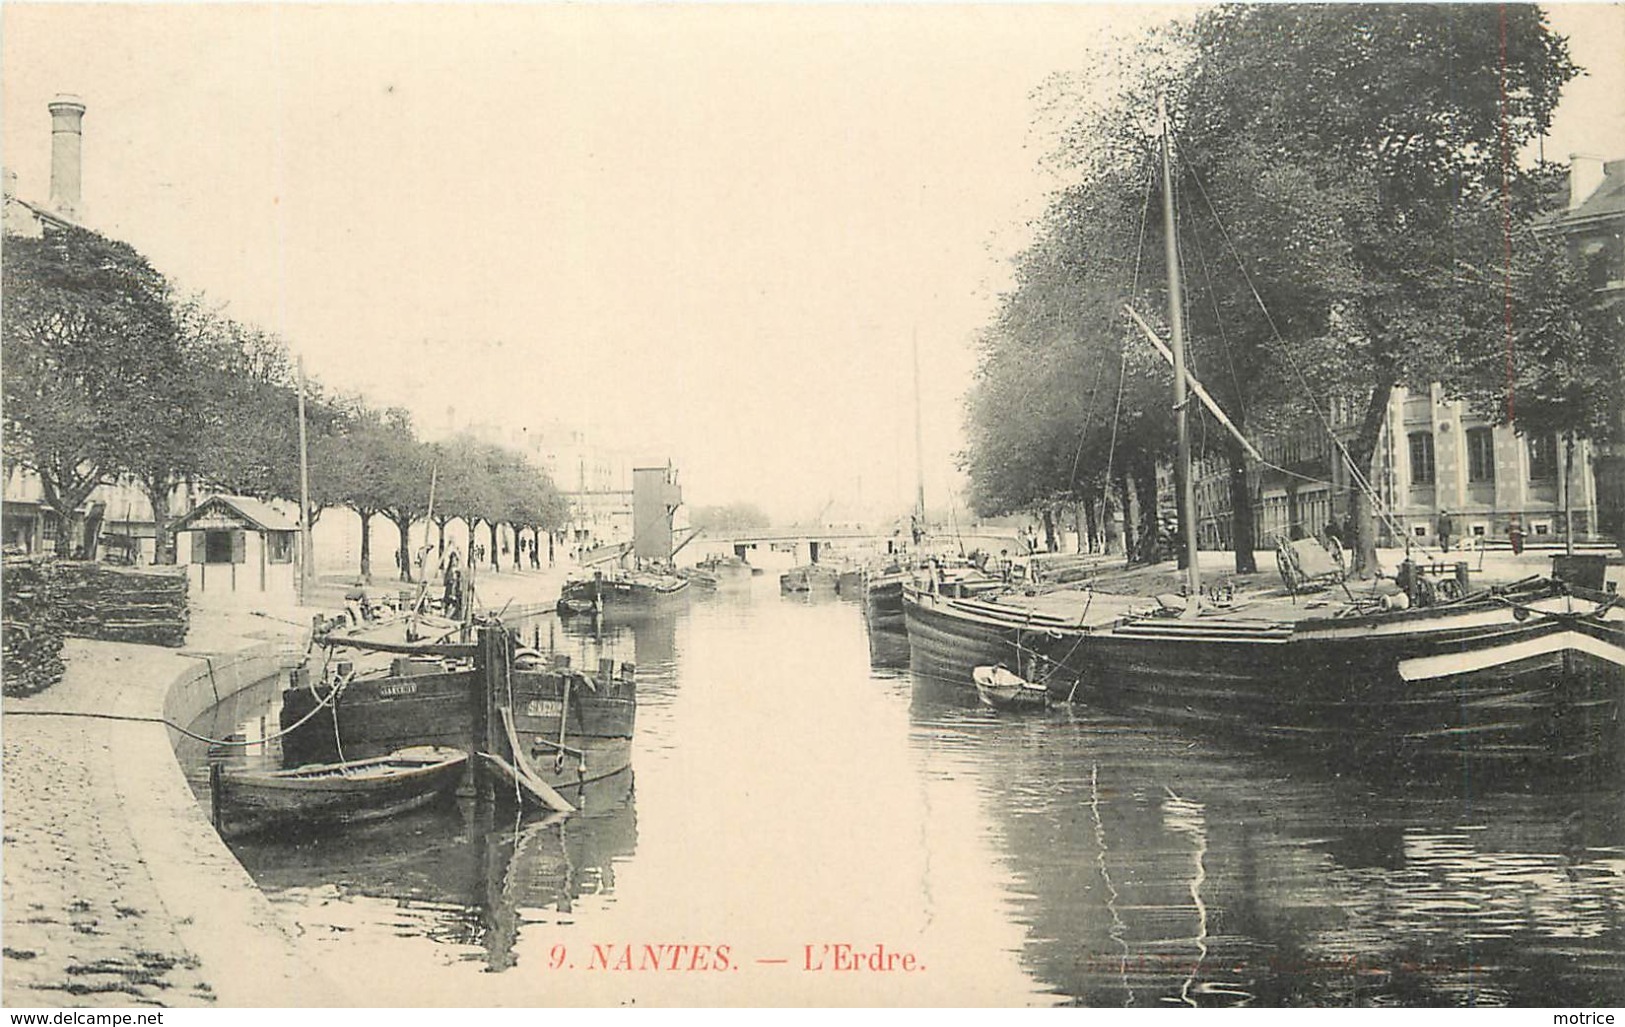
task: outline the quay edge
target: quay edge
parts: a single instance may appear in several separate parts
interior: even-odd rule
[[[172,731],[154,718],[187,724],[216,702],[286,669],[297,656],[295,630],[272,641],[217,635],[209,646],[176,651],[126,643],[69,640],[67,672],[61,682],[37,696],[4,700],[5,786],[5,973],[0,995],[6,1007],[140,1005],[246,1007],[353,1005],[353,999],[299,950],[292,926],[285,922],[209,824],[175,759]]]

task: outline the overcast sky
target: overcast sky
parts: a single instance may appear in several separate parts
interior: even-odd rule
[[[1053,141],[1038,119],[1034,92],[1053,72],[1109,67],[1127,41],[1177,9],[1147,6],[818,6],[728,7],[53,6],[4,4],[4,159],[25,198],[47,197],[50,95],[72,91],[85,100],[84,220],[136,246],[185,290],[201,290],[236,317],[280,332],[323,381],[412,409],[426,429],[471,417],[518,426],[560,418],[680,467],[690,503],[755,500],[781,518],[812,516],[830,496],[907,506],[914,480],[910,339],[921,349],[927,487],[936,506],[950,483],[974,346],[1053,180],[1038,165]],[[1571,87],[1546,152],[1625,156],[1625,6],[1553,7],[1553,20],[1591,76]]]

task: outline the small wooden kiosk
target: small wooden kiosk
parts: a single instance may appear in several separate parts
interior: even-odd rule
[[[238,605],[250,602],[297,603],[297,521],[262,501],[245,497],[218,495],[209,498],[174,523],[177,562],[187,567],[193,601],[207,605]]]

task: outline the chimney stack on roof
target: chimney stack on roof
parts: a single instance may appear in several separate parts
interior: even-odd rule
[[[71,220],[77,220],[81,201],[82,143],[82,120],[86,107],[76,95],[59,94],[48,105],[52,120],[51,173],[49,203],[53,211]]]
[[[1569,169],[1569,196],[1568,209],[1573,210],[1582,205],[1596,190],[1603,182],[1604,175],[1603,162],[1600,157],[1581,154],[1571,154]]]

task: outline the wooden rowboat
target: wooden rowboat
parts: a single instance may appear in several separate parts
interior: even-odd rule
[[[1045,709],[1049,704],[1048,689],[1043,685],[1031,683],[1003,666],[978,666],[973,671],[972,677],[980,700],[983,704],[996,709]]]
[[[340,825],[381,819],[433,803],[457,785],[467,759],[466,752],[443,746],[415,746],[378,757],[274,771],[219,769],[211,775],[215,823],[222,835],[239,835],[279,826]]]

